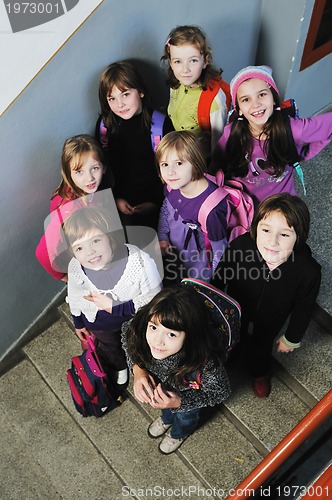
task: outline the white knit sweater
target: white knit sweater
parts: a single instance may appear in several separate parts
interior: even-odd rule
[[[132,300],[136,311],[142,306],[148,303],[161,289],[161,279],[155,263],[151,257],[145,252],[141,250],[135,245],[127,244],[129,252],[128,261],[123,274],[118,282],[112,289],[106,290],[100,290],[91,282],[82,269],[81,265],[76,258],[72,258],[68,267],[68,291],[66,299],[69,305],[71,313],[75,316],[80,316],[82,312],[90,322],[94,322],[98,311],[97,305],[83,298],[84,295],[89,295],[90,291],[98,291],[105,294],[110,294],[115,301],[125,302]]]

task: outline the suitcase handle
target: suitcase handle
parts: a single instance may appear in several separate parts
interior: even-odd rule
[[[92,338],[87,336],[85,336],[85,339],[87,343],[88,343],[91,350],[94,351],[96,350],[96,347],[94,342]]]
[[[91,354],[92,356],[90,360],[87,358],[88,363],[92,366],[89,367],[96,373],[98,372],[98,376],[102,377],[106,377],[106,374],[99,358],[96,351],[96,346],[92,338],[85,336],[86,340],[88,343],[91,350]]]

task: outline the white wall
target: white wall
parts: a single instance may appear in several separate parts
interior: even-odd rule
[[[98,112],[97,92],[99,75],[106,65],[121,58],[135,58],[140,60],[145,74],[154,90],[153,94],[158,105],[166,104],[168,94],[159,64],[164,42],[170,29],[179,24],[199,24],[208,34],[213,48],[216,65],[224,67],[224,77],[229,80],[238,69],[254,62],[257,45],[257,21],[260,9],[260,0],[245,1],[239,0],[211,0],[207,3],[197,0],[169,0],[162,2],[147,0],[105,0],[100,6],[47,64],[6,111],[0,119],[2,192],[0,199],[1,227],[0,254],[0,265],[2,288],[2,300],[0,304],[0,315],[2,322],[0,341],[0,358],[4,356],[18,340],[25,335],[30,326],[62,287],[39,266],[34,256],[34,251],[43,230],[43,221],[48,213],[49,198],[59,181],[59,166],[61,149],[65,139],[73,135],[92,132]],[[55,33],[47,33],[33,34],[35,45],[51,43]],[[10,86],[14,83],[8,78],[6,85]]]
[[[0,90],[0,115],[13,101],[72,34],[103,0],[80,0],[75,7],[49,22],[13,34],[7,14],[4,1],[0,3],[0,50],[1,70],[3,77]],[[21,10],[26,9],[27,2],[21,3]],[[11,10],[14,17],[14,5],[10,4]],[[20,14],[18,14],[24,22],[24,14]],[[52,15],[52,10],[56,11],[54,7],[50,12]],[[59,1],[62,10],[62,5]]]

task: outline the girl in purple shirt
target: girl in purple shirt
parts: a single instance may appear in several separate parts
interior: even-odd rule
[[[203,232],[199,218],[199,211],[202,204],[211,193],[217,189],[217,185],[206,178],[206,163],[197,138],[192,132],[184,131],[168,133],[161,141],[156,152],[156,159],[160,177],[166,185],[165,190],[165,199],[161,210],[158,231],[158,235],[163,255],[168,257],[165,268],[165,275],[171,279],[190,277],[210,281],[212,271],[220,260],[227,244],[226,229],[227,231],[226,216],[227,208],[225,198],[208,213],[206,221],[206,232]]]
[[[249,66],[238,72],[231,82],[230,86],[236,124],[232,123],[226,126],[213,154],[211,170],[223,169],[226,178],[234,178],[242,183],[247,193],[251,195],[256,205],[271,195],[286,191],[294,196],[296,192],[294,185],[294,169],[289,163],[289,143],[285,121],[289,119],[295,145],[301,159],[310,159],[319,153],[332,139],[332,113],[327,113],[309,118],[294,118],[286,116],[280,111],[280,104],[279,91],[273,78],[271,68],[264,66]]]

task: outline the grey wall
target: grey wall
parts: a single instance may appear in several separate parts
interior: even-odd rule
[[[332,92],[331,88],[332,76],[332,54],[328,55],[305,70],[299,71],[300,64],[315,0],[262,0],[262,14],[258,48],[256,59],[256,64],[267,64],[272,67],[274,76],[281,94],[283,98],[295,98],[300,111],[300,115],[304,117],[313,115],[332,104]]]
[[[300,24],[300,20],[303,15],[304,4],[306,0],[276,0],[262,0],[262,13],[258,49],[256,59],[256,64],[267,64],[272,67],[274,76],[281,94],[284,98],[287,86],[297,39],[299,34]]]
[[[314,4],[314,0],[307,0],[301,18],[300,28],[291,71],[286,91],[287,97],[295,96],[302,116],[310,116],[332,105],[332,53],[331,53],[307,68],[299,72],[302,55],[310,22]]]
[[[122,58],[135,58],[141,61],[141,66],[153,87],[153,95],[158,105],[166,104],[168,93],[163,83],[163,75],[159,67],[159,60],[167,34],[174,26],[181,24],[199,24],[207,33],[212,44],[216,64],[224,68],[224,78],[229,80],[238,69],[253,62],[256,54],[258,30],[257,25],[260,9],[261,0],[211,0],[206,4],[198,0],[168,0],[164,2],[153,2],[149,0],[105,0],[102,4],[37,76],[0,119],[0,134],[2,145],[2,195],[0,199],[1,225],[0,257],[2,292],[0,311],[2,325],[0,339],[0,358],[4,357],[17,342],[25,336],[36,319],[62,289],[62,285],[51,278],[39,265],[34,256],[34,251],[43,230],[43,222],[48,213],[49,198],[59,181],[59,166],[61,150],[64,140],[73,135],[92,132],[98,111],[97,89],[99,76],[105,65]],[[45,33],[40,41],[45,44]]]

